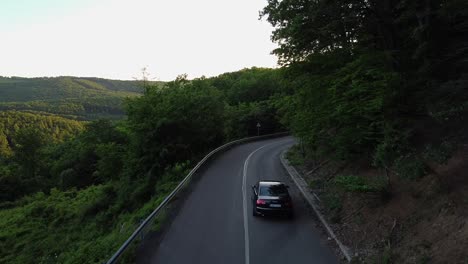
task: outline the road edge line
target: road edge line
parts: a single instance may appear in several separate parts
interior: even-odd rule
[[[316,195],[308,190],[308,186],[306,182],[293,166],[288,163],[290,162],[285,159],[285,154],[289,148],[285,150],[280,153],[280,159],[281,163],[290,176],[293,180],[296,185],[301,192],[303,196],[312,208],[324,227],[327,231],[330,237],[334,239],[340,250],[347,260],[349,262],[351,262],[351,254],[349,248],[344,245],[337,237],[321,213],[319,212],[318,207],[314,201],[315,198],[311,195]]]

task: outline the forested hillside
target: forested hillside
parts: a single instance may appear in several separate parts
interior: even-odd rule
[[[0,77],[0,110],[37,111],[46,112],[77,119],[97,119],[101,117],[112,118],[120,118],[124,115],[123,102],[123,98],[137,96],[141,94],[141,84],[137,81],[127,81],[111,80],[96,78],[84,78],[72,77],[40,78]]]
[[[466,177],[467,160],[468,104],[468,6],[466,1],[454,0],[412,1],[391,0],[359,1],[337,1],[269,0],[261,15],[275,27],[272,38],[279,46],[274,52],[283,66],[288,87],[276,101],[283,122],[299,140],[302,145],[290,154],[297,164],[302,164],[313,189],[320,193],[330,220],[336,224],[345,241],[357,255],[356,263],[463,263],[467,258],[466,247],[468,240],[466,222],[468,181]]]
[[[279,70],[252,68],[211,78],[188,80],[183,76],[163,85],[146,82],[142,90],[142,96],[129,97],[125,102],[127,119],[118,121],[99,120],[86,123],[83,131],[75,136],[69,137],[67,122],[61,123],[62,119],[51,121],[55,125],[49,126],[48,116],[38,116],[34,114],[14,112],[3,112],[12,140],[8,140],[9,152],[0,153],[0,207],[0,262],[11,263],[59,262],[74,263],[101,263],[109,257],[161,200],[202,156],[220,144],[234,138],[257,135],[257,122],[262,124],[261,134],[284,131],[277,118],[272,98],[281,88]],[[55,136],[54,130],[64,131]],[[29,123],[15,128],[15,124]],[[51,135],[60,140],[51,140]]]

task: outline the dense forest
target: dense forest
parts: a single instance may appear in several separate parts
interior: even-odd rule
[[[307,1],[293,0],[283,1],[271,0],[261,14],[276,28],[271,38],[280,45],[274,52],[286,69],[288,78],[291,82],[290,93],[278,102],[283,112],[283,119],[297,136],[301,138],[310,150],[349,159],[365,155],[378,166],[390,166],[406,155],[410,155],[418,146],[432,140],[437,144],[446,139],[464,135],[467,112],[468,94],[466,88],[468,84],[467,65],[467,10],[464,1],[455,0],[445,1]]]
[[[466,149],[468,126],[468,5],[464,0],[405,1],[399,0],[342,1],[324,0],[268,0],[268,4],[261,12],[261,16],[275,27],[271,39],[279,45],[273,52],[279,57],[287,87],[275,101],[282,121],[298,139],[301,147],[291,152],[290,159],[303,167],[311,187],[320,194],[327,217],[336,226],[341,238],[353,251],[355,263],[464,263],[467,259],[466,246],[468,242],[466,223],[468,181],[466,176],[468,148]]]
[[[0,110],[37,111],[51,113],[74,119],[89,120],[95,120],[101,118],[108,118],[117,119],[121,118],[125,115],[123,102],[123,98],[137,96],[141,94],[141,89],[139,81],[125,81],[94,78],[62,77],[46,78],[0,77]],[[157,84],[160,82],[151,82]]]
[[[0,207],[0,262],[13,263],[54,262],[80,263],[103,262],[128,236],[140,222],[186,173],[189,168],[211,149],[228,140],[257,134],[256,125],[259,121],[262,125],[261,134],[271,133],[284,130],[277,118],[272,96],[281,90],[278,70],[254,68],[210,78],[188,80],[183,75],[173,81],[163,85],[144,82],[141,96],[128,97],[125,102],[127,118],[118,122],[103,119],[82,123],[44,114],[17,112],[4,112],[4,126],[8,139],[1,144],[6,147],[0,158]],[[60,240],[64,243],[53,243]]]

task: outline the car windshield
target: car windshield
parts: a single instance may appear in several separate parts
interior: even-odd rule
[[[276,184],[278,185],[274,185],[260,186],[259,191],[259,195],[262,196],[284,196],[288,195],[287,189],[286,189],[285,185],[281,184]]]

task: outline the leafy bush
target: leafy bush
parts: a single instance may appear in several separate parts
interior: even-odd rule
[[[398,173],[402,178],[411,179],[417,179],[423,176],[427,173],[427,167],[423,160],[419,158],[414,154],[410,153],[410,154],[405,155],[398,158],[395,162],[395,168]]]
[[[375,256],[372,263],[385,264],[390,264],[394,262],[392,262],[392,258],[393,252],[392,254],[392,249],[391,245],[388,244],[384,246],[384,247],[380,253],[379,255]]]
[[[292,165],[296,166],[300,166],[304,165],[305,159],[301,152],[301,146],[299,145],[294,145],[286,154],[286,156],[288,160]]]
[[[389,188],[388,181],[383,177],[374,177],[370,179],[359,176],[349,175],[345,176],[341,175],[342,176],[337,176],[334,180],[334,184],[343,191],[347,192],[362,193],[373,193],[379,196],[381,202],[387,202],[392,194]]]
[[[368,192],[375,191],[374,187],[368,184],[367,180],[361,177],[357,176],[339,176],[334,179],[334,180],[337,186],[343,187],[345,191],[356,192]]]
[[[329,213],[330,220],[334,223],[339,223],[341,219],[340,212],[342,208],[343,204],[342,203],[342,195],[337,192],[327,192],[322,196],[322,200],[324,204],[326,209],[328,210],[330,214]],[[327,188],[328,190],[332,190],[333,189]]]
[[[437,162],[437,163],[442,164],[446,163],[451,156],[454,151],[456,147],[455,143],[453,142],[447,141],[443,141],[442,143],[437,146],[432,144],[427,145],[424,151],[423,155],[426,160]]]

